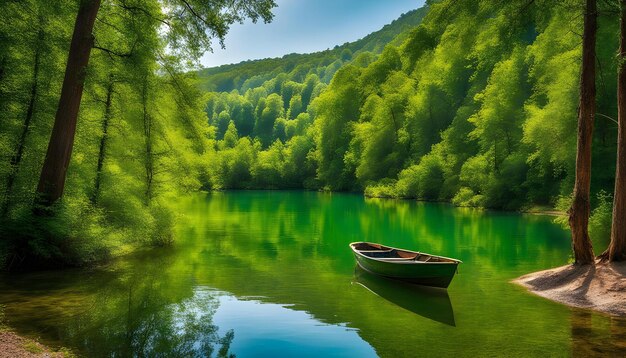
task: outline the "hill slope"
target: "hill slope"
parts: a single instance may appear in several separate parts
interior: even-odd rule
[[[300,54],[292,53],[279,58],[275,58],[246,61],[236,64],[225,65],[201,70],[198,74],[200,88],[206,91],[229,92],[234,89],[241,90],[243,85],[244,90],[250,88],[250,84],[245,82],[252,78],[256,79],[255,84],[262,80],[266,80],[281,73],[290,73],[294,79],[301,79],[308,73],[322,73],[321,79],[326,83],[330,82],[333,74],[342,64],[355,58],[362,53],[368,52],[372,54],[380,54],[385,46],[391,43],[397,45],[403,42],[408,35],[408,31],[420,23],[427,12],[427,6],[403,14],[398,18],[378,31],[372,33],[359,40],[336,46],[332,49],[308,54]]]
[[[221,167],[211,175],[213,187],[256,188],[278,188],[301,187],[332,190],[365,191],[366,195],[401,197],[450,201],[458,205],[516,209],[534,205],[566,206],[573,185],[580,62],[580,8],[572,5],[514,0],[498,4],[468,0],[445,0],[432,3],[422,23],[396,38],[377,55],[362,51],[343,63],[339,60],[316,73],[307,72],[306,63],[294,62],[292,72],[268,72],[268,79],[257,86],[249,79],[243,82],[241,94],[213,94],[208,107],[210,123],[217,127],[218,148],[213,159]],[[616,137],[612,121],[598,118],[594,133],[592,191],[597,194],[592,205],[599,207],[591,225],[602,231],[602,218],[610,217],[610,199],[614,178]],[[606,15],[602,17],[598,35],[598,113],[616,117],[616,64],[614,54],[619,42],[616,36],[619,20],[604,3]],[[294,79],[300,65],[307,75],[303,83]],[[239,113],[250,112],[245,120]],[[309,59],[313,57],[301,56],[293,59]]]

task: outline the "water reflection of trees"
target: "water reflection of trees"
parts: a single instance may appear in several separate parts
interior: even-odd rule
[[[189,247],[207,247],[206,265],[197,273],[207,284],[241,296],[264,296],[260,300],[277,303],[294,303],[293,309],[305,310],[324,323],[333,324],[347,322],[350,327],[358,328],[360,336],[385,355],[403,355],[406,344],[421,345],[424,354],[461,345],[469,352],[479,352],[488,341],[490,353],[504,348],[526,352],[526,344],[535,343],[537,350],[555,348],[547,343],[536,344],[533,338],[523,337],[513,348],[501,329],[514,334],[527,331],[539,336],[548,331],[560,336],[561,342],[569,337],[567,330],[561,330],[563,319],[568,320],[566,312],[556,310],[559,317],[548,322],[544,319],[551,306],[541,305],[535,310],[520,310],[519,306],[534,304],[537,299],[531,296],[517,294],[507,280],[522,272],[564,262],[569,248],[566,232],[552,224],[549,218],[506,213],[454,208],[449,205],[392,200],[365,200],[357,195],[309,193],[238,192],[192,203],[198,208],[185,207],[186,212],[200,214],[187,216],[183,235],[194,244]],[[347,246],[349,241],[378,241],[399,247],[418,247],[423,251],[449,255],[467,261],[459,270],[464,277],[455,279],[451,292],[457,295],[461,322],[473,325],[471,331],[440,324],[455,321],[451,309],[434,310],[416,306],[409,300],[400,300],[395,296],[385,300],[367,293],[359,286],[346,287],[342,282],[350,282],[355,262]],[[434,320],[426,320],[409,313],[405,309]],[[444,335],[450,339],[440,342],[436,340]],[[427,343],[438,343],[437,349]],[[215,235],[219,244],[213,244]]]
[[[478,260],[483,264],[496,265],[501,269],[519,263],[519,258],[525,259],[532,256],[537,256],[538,261],[551,260],[561,262],[568,257],[564,253],[569,244],[567,232],[552,223],[550,218],[513,213],[483,210],[470,208],[457,208],[441,203],[428,203],[409,201],[377,199],[366,199],[368,210],[362,216],[360,225],[374,230],[378,226],[390,227],[395,231],[393,237],[410,244],[419,244],[421,249],[455,254]]]
[[[241,228],[252,228],[257,236],[265,240],[262,244],[269,248],[271,243],[280,245],[284,243],[301,245],[308,254],[332,257],[331,265],[337,269],[349,269],[352,263],[349,256],[341,255],[346,241],[372,241],[412,247],[418,245],[420,250],[458,256],[501,268],[515,266],[528,257],[536,255],[538,261],[550,261],[557,263],[566,261],[569,244],[567,232],[552,223],[550,218],[465,208],[454,208],[447,204],[423,203],[408,200],[364,199],[357,195],[338,195],[309,192],[289,192],[283,193],[265,192],[237,193],[211,194],[213,198],[207,201],[202,198],[190,204],[205,208],[201,212],[212,214],[192,219],[192,226],[201,227],[211,224],[212,232],[231,234],[241,232]],[[254,240],[238,243],[239,249],[257,250],[259,243]]]
[[[475,352],[480,342],[489,342],[496,349],[509,343],[493,328],[502,325],[501,317],[509,317],[506,328],[512,332],[528,331],[537,334],[562,327],[562,322],[544,323],[547,307],[531,312],[514,309],[516,305],[535,300],[531,297],[514,296],[511,304],[502,304],[500,294],[509,288],[500,271],[524,261],[547,263],[561,259],[563,250],[557,243],[553,248],[546,238],[554,228],[548,221],[522,218],[518,215],[454,209],[444,205],[428,205],[407,201],[364,201],[360,196],[311,193],[259,193],[212,194],[218,199],[208,201],[199,196],[181,209],[186,215],[176,247],[123,260],[109,273],[96,274],[90,283],[82,284],[81,291],[93,295],[91,309],[81,312],[57,331],[62,341],[79,348],[89,356],[113,355],[122,356],[195,356],[228,354],[233,332],[220,336],[211,319],[219,303],[212,291],[199,292],[196,287],[207,286],[234,293],[237,297],[262,296],[261,301],[295,304],[291,308],[309,312],[326,324],[347,324],[359,329],[359,334],[379,351],[389,355],[402,355],[405,344],[424,344],[444,335],[464,343],[469,352]],[[389,303],[350,284],[354,262],[346,243],[358,240],[382,241],[458,257],[468,261],[461,268],[461,273],[474,280],[455,279],[456,294],[483,290],[479,301],[457,301],[460,320],[474,324],[471,341],[465,337],[466,331],[424,319],[404,311],[406,307],[396,299]],[[488,307],[490,313],[474,321]]]
[[[39,312],[31,311],[29,316],[22,314],[16,326],[35,324],[40,332],[46,332],[44,340],[52,343],[58,341],[87,357],[233,357],[229,350],[235,334],[232,330],[222,334],[213,322],[213,316],[219,306],[219,292],[195,289],[191,278],[186,278],[181,271],[182,262],[175,259],[176,255],[166,250],[158,250],[120,261],[107,269],[90,272],[74,272],[73,278],[56,276],[54,272],[47,275],[24,276],[19,286],[26,288],[18,295],[29,301],[21,303],[22,307],[40,307]],[[65,305],[64,300],[75,295],[82,298],[73,305]]]
[[[223,337],[218,334],[219,327],[213,324],[213,316],[219,306],[219,299],[213,291],[194,291],[193,286],[177,275],[180,271],[176,266],[176,262],[170,259],[171,255],[167,254],[161,257],[150,255],[134,265],[133,270],[117,272],[115,277],[104,287],[94,288],[98,293],[93,302],[93,309],[75,318],[75,325],[70,325],[69,335],[77,346],[89,356],[177,357],[229,356],[230,345],[234,337],[234,331],[228,331]]]
[[[605,320],[599,320],[591,311],[578,309],[573,309],[571,317],[572,356],[584,358],[597,356],[612,357],[626,357],[626,319],[622,318],[610,317]]]
[[[229,330],[222,338],[218,333],[218,327],[212,324],[212,317],[218,305],[218,301],[210,295],[195,296],[178,303],[171,303],[167,295],[161,293],[162,288],[140,282],[134,282],[127,287],[125,292],[120,290],[97,299],[91,313],[77,317],[75,325],[70,325],[69,336],[77,347],[88,356],[157,357],[200,357],[213,356],[216,348],[219,357],[229,356],[229,348],[235,333]]]

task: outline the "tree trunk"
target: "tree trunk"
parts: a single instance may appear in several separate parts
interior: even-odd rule
[[[2,59],[0,62],[0,82],[1,84],[4,79],[6,70],[6,65],[7,61],[6,57],[2,57]]]
[[[0,212],[1,217],[6,216],[10,207],[10,197],[17,174],[23,155],[27,136],[30,130],[31,123],[35,110],[35,105],[37,100],[39,87],[39,71],[41,59],[41,49],[45,36],[43,27],[40,26],[35,44],[34,62],[33,69],[33,74],[28,105],[17,146],[10,162],[10,170],[6,186],[4,198]]]
[[[149,89],[148,78],[147,75],[144,80],[142,91],[143,119],[145,150],[145,163],[146,191],[146,205],[150,204],[153,194],[154,163],[152,143],[152,118],[148,110],[148,93]]]
[[[101,179],[102,175],[102,170],[106,152],[106,147],[108,136],[108,129],[110,121],[112,117],[111,107],[114,84],[113,77],[110,75],[109,81],[110,81],[107,87],[104,116],[102,126],[103,133],[100,141],[96,175],[94,191],[90,201],[95,204],[97,203],[100,192]]]
[[[498,139],[494,140],[494,171],[495,173],[499,173],[498,156],[498,149],[497,144],[497,140]]]
[[[86,71],[93,43],[93,37],[92,33],[94,24],[100,5],[100,0],[81,0],[74,28],[61,94],[49,143],[46,156],[41,173],[37,190],[38,195],[37,203],[49,207],[63,195],[64,187],[67,170],[70,160],[75,135],[77,119],[81,101]]]
[[[399,137],[398,132],[399,130],[396,119],[395,114],[392,107],[391,106],[389,107],[392,119],[392,121],[394,128],[394,137],[396,144],[399,142]]]
[[[601,255],[602,261],[621,261],[626,260],[626,61],[626,0],[621,0],[621,7],[620,39],[619,60],[618,87],[618,130],[617,159],[613,207],[613,211],[611,231],[611,240],[608,249]]]
[[[586,0],[586,6],[584,16],[582,67],[580,81],[580,88],[576,166],[576,176],[574,190],[574,197],[572,205],[568,212],[572,238],[572,247],[576,264],[594,264],[593,248],[588,233],[588,224],[590,212],[590,188],[593,123],[595,115],[595,100],[596,94],[595,77],[595,52],[597,20],[596,0]]]

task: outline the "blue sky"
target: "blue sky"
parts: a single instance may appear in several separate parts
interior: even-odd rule
[[[225,39],[226,50],[222,50],[218,44],[214,43],[214,52],[205,54],[201,62],[206,67],[218,66],[223,64],[236,63],[249,59],[256,59],[281,56],[290,53],[308,53],[322,50],[359,39],[389,23],[407,11],[421,7],[425,0],[277,0],[278,8],[274,9],[274,20],[270,24],[246,22],[242,25],[234,24]]]

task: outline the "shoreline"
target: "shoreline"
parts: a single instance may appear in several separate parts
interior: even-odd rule
[[[73,358],[77,356],[69,350],[61,347],[59,350],[55,350],[41,343],[36,340],[30,339],[16,333],[5,326],[0,329],[0,358],[49,358]]]
[[[626,262],[612,263],[601,263],[597,261],[595,266],[587,265],[583,266],[573,265],[567,265],[524,275],[510,282],[522,286],[532,293],[550,300],[572,307],[588,309],[620,317],[626,317],[626,267]]]
[[[262,192],[266,192],[270,191],[275,192],[314,192],[332,194],[349,194],[362,196],[365,199],[389,200],[398,201],[413,201],[422,203],[445,204],[455,208],[464,208],[487,211],[535,215],[540,216],[552,216],[550,217],[567,216],[566,212],[550,206],[535,204],[531,204],[531,206],[524,206],[516,210],[499,208],[492,208],[477,206],[460,206],[453,204],[451,200],[434,200],[422,199],[411,197],[387,196],[381,195],[377,196],[369,195],[364,191],[336,191],[320,189],[294,188],[279,189],[257,188],[248,188],[244,189],[203,189],[196,192],[201,193],[210,194],[215,192],[219,193],[238,192],[252,192],[257,191]]]

